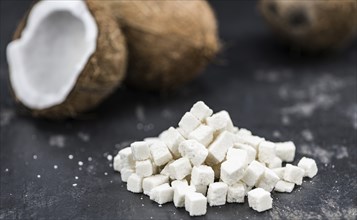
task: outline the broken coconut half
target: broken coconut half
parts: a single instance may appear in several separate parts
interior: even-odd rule
[[[52,118],[74,117],[79,113],[97,105],[115,89],[124,77],[126,65],[126,50],[124,37],[115,20],[108,11],[100,2],[88,1],[62,1],[44,0],[36,3],[22,21],[15,32],[14,40],[7,46],[7,57],[9,65],[11,87],[18,101],[31,111],[34,115]]]

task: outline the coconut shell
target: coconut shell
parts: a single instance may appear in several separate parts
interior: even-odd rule
[[[200,0],[194,1],[178,1],[163,0],[159,1],[109,1],[108,5],[112,10],[123,30],[127,40],[129,55],[126,83],[138,88],[153,90],[166,90],[176,88],[188,82],[197,77],[204,67],[216,54],[220,47],[217,32],[217,25],[214,13],[208,3]]]
[[[121,82],[125,75],[127,59],[127,53],[125,39],[123,34],[118,26],[115,18],[108,12],[108,8],[104,6],[98,1],[87,0],[86,3],[89,10],[97,23],[98,29],[98,36],[96,50],[89,59],[83,70],[80,74],[75,85],[63,103],[49,108],[40,110],[28,109],[33,116],[57,119],[75,117],[82,112],[86,111],[93,108],[103,101],[106,97],[116,89]],[[28,13],[20,23],[17,28],[14,35],[14,39],[19,39],[27,21]],[[21,104],[19,100],[15,99]]]
[[[288,1],[274,0],[261,0],[259,3],[259,8],[264,18],[276,33],[286,41],[295,47],[314,52],[315,51],[331,50],[341,48],[355,38],[357,31],[357,21],[356,17],[357,11],[357,2],[354,0],[348,0],[338,1],[334,0],[314,1],[310,1],[292,0]]]

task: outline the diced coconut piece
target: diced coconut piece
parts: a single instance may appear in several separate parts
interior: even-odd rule
[[[207,198],[200,193],[192,192],[190,192],[185,195],[185,210],[189,212],[190,216],[198,216],[205,215],[207,211]]]
[[[303,157],[299,162],[297,166],[305,170],[304,176],[307,177],[311,178],[315,176],[317,174],[318,170],[315,160],[314,160],[310,158]]]
[[[228,186],[226,183],[222,182],[214,182],[216,183],[211,183],[209,186],[207,194],[207,199],[210,206],[216,206],[223,205],[226,203],[226,199],[228,190]]]
[[[239,182],[232,185],[228,186],[227,197],[227,202],[230,203],[244,203],[245,192],[246,188],[245,189],[245,184],[241,182]]]
[[[288,182],[281,180],[279,180],[276,184],[274,190],[278,192],[286,192],[291,193],[294,188],[295,184],[293,183]]]
[[[145,160],[149,159],[150,157],[150,152],[149,145],[144,141],[136,141],[138,142],[134,142],[131,144],[132,156],[133,154],[133,159],[138,161]]]
[[[239,143],[235,143],[234,146],[234,148],[245,150],[247,153],[247,161],[249,165],[254,159],[255,161],[256,155],[256,151],[252,146],[245,144]]]
[[[165,132],[164,132],[160,135],[160,139],[164,142],[169,149],[173,156],[177,158],[180,157],[179,151],[178,150],[178,146],[181,145],[179,144],[185,140],[185,139],[175,128],[171,127]]]
[[[201,121],[203,121],[208,117],[210,117],[213,113],[212,109],[209,108],[204,102],[200,101],[197,101],[193,106],[190,111],[193,115]]]
[[[204,165],[200,165],[202,166],[194,167],[193,167],[191,175],[191,183],[194,185],[209,185],[209,184],[214,182],[214,172],[212,168],[208,166]]]
[[[209,152],[206,162],[211,165],[213,165],[219,163],[223,161],[229,148],[233,147],[233,134],[227,131],[223,131],[223,132],[219,134],[217,138],[212,142],[208,148],[208,152]]]
[[[188,193],[195,192],[195,190],[196,190],[194,186],[190,186],[186,185],[182,184],[184,185],[178,185],[175,187],[174,188],[174,193],[173,200],[175,207],[184,207],[185,205],[185,195]]]
[[[144,178],[142,183],[143,187],[144,194],[149,195],[150,195],[151,190],[155,187],[169,182],[169,177],[165,175],[159,174],[157,175],[156,175]]]
[[[254,186],[262,175],[263,175],[264,172],[266,167],[264,166],[260,163],[256,161],[254,161],[250,163],[246,170],[242,179],[242,181],[248,185],[249,186]]]
[[[182,180],[183,179],[188,175],[190,175],[192,170],[192,167],[188,158],[184,157],[174,161],[174,162],[169,165],[169,169],[170,175],[174,179]]]
[[[280,179],[273,171],[268,168],[265,168],[265,170],[263,174],[256,185],[256,187],[261,188],[262,188],[267,191],[270,192],[272,191],[276,184]]]
[[[202,164],[206,159],[208,154],[208,150],[206,149],[204,145],[195,140],[188,140],[184,141],[180,144],[179,149],[180,154],[184,157],[187,157],[194,166],[198,166]]]
[[[220,177],[224,183],[231,185],[237,182],[243,177],[246,165],[247,164],[243,161],[227,160],[228,161],[224,161],[221,166],[221,175]]]
[[[168,148],[164,142],[160,141],[161,142],[156,142],[151,145],[150,146],[150,150],[151,156],[155,164],[158,166],[164,165],[173,159],[173,158]]]
[[[198,127],[189,134],[188,138],[196,140],[205,146],[207,146],[212,142],[213,138],[213,134],[214,130],[210,127],[206,125],[201,125]]]
[[[192,132],[195,129],[201,124],[200,120],[195,117],[192,113],[188,112],[187,111],[181,119],[178,125],[182,129],[184,133],[188,134]]]
[[[276,157],[275,150],[275,145],[273,142],[267,141],[263,141],[259,144],[258,149],[258,160],[261,162],[265,163],[269,163]]]
[[[136,167],[135,165],[136,173],[136,174],[142,177],[147,177],[153,175],[154,171],[154,169],[153,165],[149,159],[148,160],[140,161],[136,161]]]
[[[290,141],[286,142],[277,143],[275,144],[276,148],[276,155],[282,159],[282,161],[291,162],[294,160],[296,148],[294,143]]]
[[[261,188],[257,188],[248,192],[248,199],[249,207],[259,212],[262,212],[272,208],[272,200],[270,192],[268,192]]]
[[[127,182],[127,190],[132,192],[135,193],[141,193],[142,191],[142,184],[143,178],[140,176],[134,173],[130,175]]]
[[[206,120],[207,125],[211,127],[215,130],[216,133],[220,133],[226,130],[231,132],[235,129],[234,128],[232,121],[228,112],[226,111],[220,111],[220,112],[213,114],[210,118],[209,116]]]
[[[157,186],[152,189],[150,193],[150,199],[153,200],[159,204],[163,204],[168,202],[172,202],[173,200],[173,193],[174,193],[173,189],[168,183],[164,183],[164,184]]]
[[[287,164],[285,168],[284,174],[284,178],[282,178],[286,181],[294,183],[297,185],[301,185],[302,184],[302,180],[304,176],[305,172],[305,170],[299,167],[289,164]]]

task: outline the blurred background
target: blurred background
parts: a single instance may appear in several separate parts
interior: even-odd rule
[[[318,162],[319,172],[314,179],[305,183],[291,194],[273,194],[274,205],[272,210],[261,214],[249,209],[248,204],[209,208],[208,214],[202,218],[217,219],[238,217],[243,218],[340,218],[355,219],[357,211],[357,139],[356,135],[357,127],[357,44],[356,39],[346,47],[329,53],[307,53],[284,44],[273,33],[258,10],[257,1],[210,1],[218,19],[220,39],[223,43],[223,50],[198,78],[179,89],[169,93],[147,92],[122,86],[99,107],[81,115],[76,119],[57,121],[33,118],[17,107],[11,93],[9,82],[9,72],[5,52],[17,25],[31,5],[31,1],[6,1],[1,1],[1,15],[0,124],[1,128],[0,153],[0,200],[1,204],[0,219],[34,219],[62,218],[83,219],[116,218],[124,215],[126,219],[150,218],[159,219],[176,219],[189,217],[184,210],[177,209],[171,204],[159,208],[146,197],[127,192],[119,174],[113,171],[111,157],[135,140],[158,135],[163,130],[176,125],[184,113],[198,100],[202,100],[215,111],[228,110],[235,125],[249,129],[254,133],[273,141],[293,140],[297,146],[297,159],[307,155]]]

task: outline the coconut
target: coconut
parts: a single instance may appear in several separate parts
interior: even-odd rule
[[[356,21],[357,7],[356,0],[350,0],[338,1],[334,0],[312,1],[291,0],[287,1],[275,0],[260,0],[259,7],[261,12],[268,24],[272,27],[275,32],[285,40],[290,43],[295,47],[311,51],[333,50],[344,46],[356,36],[357,19]]]
[[[9,65],[10,81],[11,87],[17,101],[28,109],[35,116],[40,116],[50,118],[74,117],[80,113],[96,106],[119,85],[125,74],[127,55],[124,36],[119,28],[115,18],[111,15],[109,10],[99,2],[91,1],[61,1],[45,0],[36,2],[19,25],[14,36],[14,40],[7,46],[7,57]]]
[[[109,1],[108,4],[111,9],[113,14],[117,17],[118,23],[122,25],[122,29],[126,37],[129,52],[128,69],[126,83],[139,88],[153,90],[164,90],[177,88],[195,78],[202,71],[204,66],[213,58],[219,49],[219,42],[217,34],[217,25],[214,13],[206,1],[178,1],[163,0],[159,1]]]

